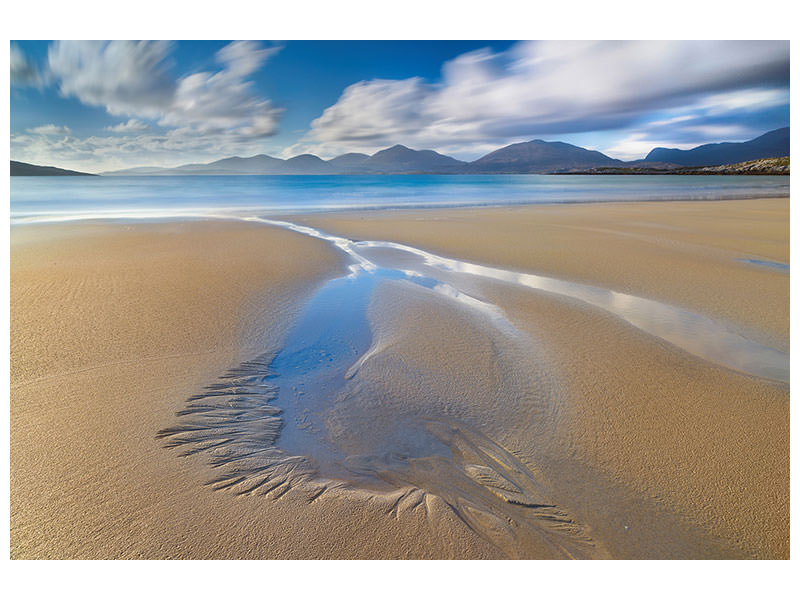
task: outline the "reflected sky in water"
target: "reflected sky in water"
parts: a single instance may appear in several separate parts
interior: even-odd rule
[[[744,337],[716,320],[681,308],[653,300],[594,286],[493,267],[442,257],[426,251],[394,242],[376,241],[354,241],[338,236],[329,235],[313,228],[282,221],[254,218],[254,220],[276,225],[328,241],[352,257],[351,276],[362,270],[376,271],[380,260],[382,268],[402,268],[406,272],[440,281],[439,286],[455,299],[474,306],[494,315],[496,319],[505,319],[499,308],[459,289],[458,280],[448,275],[467,276],[515,285],[574,299],[608,312],[647,333],[662,339],[696,356],[738,371],[781,382],[789,382],[789,354]]]

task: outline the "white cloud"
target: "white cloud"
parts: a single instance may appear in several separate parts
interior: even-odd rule
[[[788,89],[752,89],[738,90],[726,93],[712,95],[704,99],[698,107],[706,110],[709,115],[722,114],[726,112],[739,110],[754,111],[789,103],[789,93]]]
[[[750,129],[739,124],[698,124],[694,125],[689,125],[683,128],[683,131],[693,133],[706,138],[706,140],[717,142],[722,141],[732,141],[737,140],[744,141],[753,137],[753,133]]]
[[[126,122],[122,122],[116,125],[105,127],[106,130],[116,133],[129,133],[143,131],[149,129],[148,125],[136,119],[132,118]]]
[[[187,129],[177,129],[159,133],[132,133],[92,136],[81,138],[69,134],[59,136],[28,132],[21,134],[12,134],[10,140],[12,159],[35,164],[54,164],[60,167],[93,172],[126,168],[134,166],[159,166],[166,167],[195,162],[207,162],[223,156],[238,154],[255,154],[262,151],[261,142],[257,140],[243,140],[233,135],[199,136]]]
[[[668,141],[650,138],[646,133],[632,133],[617,141],[612,146],[599,150],[607,155],[617,159],[629,161],[643,159],[654,147],[665,147],[683,149],[691,149],[699,144],[693,143],[675,143]]]
[[[10,48],[10,82],[12,86],[38,86],[44,84],[44,79],[36,67],[16,44],[11,43]]]
[[[188,128],[202,134],[223,132],[244,139],[266,137],[276,132],[279,118],[282,110],[273,106],[270,101],[258,97],[254,92],[252,82],[245,78],[259,68],[268,57],[276,52],[277,48],[263,48],[255,42],[234,42],[220,49],[216,55],[217,61],[223,65],[223,69],[214,73],[206,72],[195,73],[179,79],[171,105],[159,122],[160,125]]]
[[[67,41],[54,43],[48,51],[48,62],[50,70],[59,83],[60,92],[66,96],[74,96],[86,104],[104,107],[109,114],[156,119],[161,126],[178,129],[182,137],[218,135],[220,145],[235,139],[245,142],[271,135],[276,131],[281,112],[269,100],[258,97],[252,82],[246,78],[260,68],[264,61],[279,51],[279,47],[265,47],[255,42],[233,42],[219,50],[215,57],[222,68],[215,72],[192,73],[176,80],[172,77],[169,59],[171,44],[166,42],[128,41],[97,42]],[[111,131],[120,132],[134,132],[140,121],[133,119]]]
[[[672,126],[678,123],[684,123],[691,120],[695,118],[693,115],[686,114],[677,116],[664,119],[656,120],[648,122],[648,127],[657,127]]]
[[[60,135],[67,135],[71,133],[71,130],[66,126],[58,126],[54,124],[46,124],[33,128],[27,129],[27,132],[37,135],[53,136]]]
[[[111,115],[136,115],[148,117],[157,117],[170,108],[175,90],[175,83],[169,75],[167,60],[172,44],[162,41],[149,42],[145,41],[57,41],[48,49],[48,65],[51,72],[59,81],[60,92],[66,96],[76,96],[82,103],[104,107]]]
[[[288,148],[284,154],[295,154],[305,151],[319,152],[325,156],[342,152],[372,150],[386,145],[386,140],[407,140],[425,126],[426,118],[420,111],[426,109],[426,100],[431,92],[430,88],[418,77],[402,80],[375,80],[353,84],[345,89],[338,102],[325,110],[321,116],[312,122],[312,133],[296,147]],[[311,149],[302,151],[308,145]]]
[[[246,77],[259,69],[263,63],[282,49],[282,46],[263,47],[260,42],[248,41],[235,41],[225,46],[217,52],[217,58],[220,63],[225,64],[228,71],[235,77]]]
[[[519,42],[503,53],[494,53],[485,49],[464,54],[444,64],[441,83],[428,84],[419,79],[362,81],[348,87],[337,102],[311,123],[311,130],[288,153],[308,151],[328,156],[346,151],[369,151],[395,143],[440,149],[492,143],[506,144],[511,138],[560,135],[579,132],[616,129],[628,126],[647,112],[697,103],[706,96],[713,100],[735,89],[783,85],[788,75],[788,42],[657,42]]]

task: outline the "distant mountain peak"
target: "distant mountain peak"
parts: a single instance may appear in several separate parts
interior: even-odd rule
[[[331,160],[335,160],[347,157],[352,157],[367,158],[370,156],[368,155],[363,153],[353,152],[349,152],[351,153],[346,153],[329,160],[329,163]]]
[[[475,161],[469,165],[471,172],[524,173],[545,173],[621,165],[622,161],[607,156],[597,151],[590,150],[562,142],[550,142],[537,139],[532,141],[512,144],[494,151]]]
[[[385,156],[402,155],[417,152],[403,145],[397,144],[392,146],[378,151],[374,153],[371,157],[381,156]]]
[[[334,169],[339,169],[347,172],[356,169],[368,159],[371,158],[366,154],[353,152],[340,155],[327,161]]]
[[[745,142],[727,142],[706,144],[687,150],[658,147],[649,152],[643,161],[650,162],[661,162],[672,163],[684,166],[714,166],[737,163],[768,158],[775,158],[790,155],[790,127],[773,130]]]
[[[315,155],[307,153],[297,155],[285,160],[292,161],[299,160],[319,162],[327,162]]]
[[[359,166],[366,172],[387,173],[421,173],[428,172],[441,173],[454,172],[467,163],[431,150],[414,150],[400,144],[376,152]]]

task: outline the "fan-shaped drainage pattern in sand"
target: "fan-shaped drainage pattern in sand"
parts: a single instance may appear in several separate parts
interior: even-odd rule
[[[405,490],[398,502],[414,495],[413,503],[424,509],[431,493],[445,502],[472,530],[513,556],[525,556],[533,547],[550,555],[594,556],[601,552],[586,528],[552,502],[548,485],[516,456],[457,417],[464,415],[448,410],[461,399],[449,396],[445,385],[435,401],[410,406],[392,386],[397,378],[424,381],[432,375],[407,370],[384,380],[361,381],[360,374],[367,362],[383,355],[381,340],[374,337],[368,315],[377,287],[396,281],[405,285],[391,288],[415,297],[415,302],[450,306],[458,319],[473,321],[497,353],[496,377],[506,382],[492,400],[499,410],[522,411],[538,416],[543,428],[552,417],[552,387],[547,376],[531,360],[537,353],[530,338],[516,329],[498,308],[466,294],[444,282],[409,271],[383,268],[362,261],[345,277],[334,279],[322,286],[304,308],[279,353],[244,363],[189,400],[178,425],[158,432],[167,446],[180,448],[186,455],[205,453],[219,474],[210,485],[240,494],[262,494],[276,499],[295,487],[303,490],[311,501],[330,488],[358,487],[378,493]],[[448,375],[455,380],[463,375],[456,369]],[[357,395],[361,402],[358,409],[351,408]]]

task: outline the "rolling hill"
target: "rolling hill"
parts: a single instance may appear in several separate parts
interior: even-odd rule
[[[601,153],[562,142],[548,142],[541,140],[512,144],[496,150],[469,164],[467,170],[472,173],[548,173],[598,167],[621,166],[624,162],[607,156]]]
[[[50,166],[42,166],[11,160],[10,163],[10,176],[97,176],[94,174],[81,172],[57,168]]]

